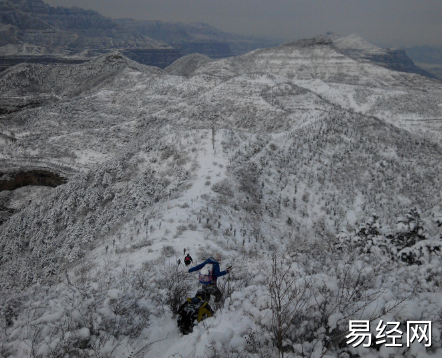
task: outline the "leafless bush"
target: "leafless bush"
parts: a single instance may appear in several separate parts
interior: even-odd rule
[[[188,230],[188,226],[186,225],[181,225],[177,226],[176,230],[176,234],[177,236],[181,235],[184,231]]]
[[[247,344],[246,347],[246,351],[254,357],[265,358],[271,357],[270,346],[271,348],[272,343],[268,337],[262,335],[257,332],[252,330],[247,335],[245,338]]]
[[[222,180],[216,183],[212,186],[212,190],[215,191],[215,192],[225,196],[233,197],[232,185],[226,180]]]
[[[167,257],[171,257],[176,255],[176,251],[174,247],[169,245],[166,245],[162,247],[161,252],[162,256]]]
[[[160,264],[163,260],[160,256],[158,259],[146,261],[142,263],[142,271],[145,272],[153,271],[156,266]]]
[[[160,304],[169,308],[173,314],[177,314],[180,306],[183,303],[192,287],[190,280],[187,280],[187,273],[183,272],[179,267],[179,265],[170,265],[164,268],[160,272],[160,277],[157,281],[157,285],[161,288],[157,299]]]
[[[213,229],[213,224],[211,222],[207,222],[207,221],[201,226],[204,226],[202,227],[211,231],[213,231],[214,227]]]
[[[212,341],[207,347],[210,352],[204,357],[211,358],[247,358],[251,355],[246,351],[238,352],[230,348],[230,349],[219,344],[219,342]]]
[[[188,229],[192,231],[196,231],[197,229],[197,224],[195,223],[191,223],[188,225]]]
[[[272,263],[270,272],[266,279],[266,286],[268,290],[270,298],[270,307],[272,315],[270,326],[264,326],[271,334],[273,341],[279,352],[279,356],[283,358],[285,352],[290,349],[285,342],[293,342],[293,334],[297,325],[301,322],[301,318],[304,314],[304,309],[308,306],[311,295],[311,289],[308,282],[299,280],[298,276],[293,273],[291,262],[286,266],[276,258],[276,254],[272,258]]]

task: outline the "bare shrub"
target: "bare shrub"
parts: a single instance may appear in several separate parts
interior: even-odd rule
[[[207,347],[209,351],[205,357],[210,358],[246,358],[250,357],[250,354],[246,351],[238,352],[234,350],[231,347],[230,349],[224,346],[220,346],[219,342],[212,341]]]
[[[157,284],[161,289],[158,296],[154,299],[158,300],[158,303],[170,309],[173,314],[176,315],[180,306],[186,298],[192,287],[190,280],[187,280],[187,273],[182,271],[177,264],[173,265],[170,265],[160,270],[159,279],[157,279]]]
[[[174,247],[170,245],[166,245],[162,247],[161,252],[162,256],[167,257],[171,257],[176,255],[177,253]]]
[[[273,341],[279,352],[280,357],[284,358],[284,352],[290,349],[284,342],[292,342],[296,327],[295,322],[299,322],[304,313],[304,309],[308,306],[311,295],[310,285],[307,281],[300,280],[298,276],[293,273],[291,263],[285,265],[274,255],[272,258],[272,263],[270,273],[266,278],[266,284],[270,297],[270,307],[272,314],[271,322],[269,326],[264,326],[271,334]]]
[[[188,226],[186,225],[179,225],[178,227],[177,225],[176,231],[176,235],[181,235],[184,231],[188,230]]]
[[[212,188],[213,191],[222,195],[226,196],[233,197],[232,185],[227,181],[229,180],[221,180],[213,185]]]
[[[196,231],[197,229],[197,224],[195,223],[191,223],[188,225],[188,229],[192,231]]]

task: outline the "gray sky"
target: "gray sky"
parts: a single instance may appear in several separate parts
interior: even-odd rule
[[[158,20],[188,23],[195,22],[205,22],[222,30],[238,34],[264,36],[283,39],[287,41],[312,37],[330,31],[343,35],[356,33],[371,43],[385,47],[408,47],[422,45],[442,45],[442,0],[436,0],[42,0],[53,6],[76,6],[86,9],[92,9],[112,18],[129,17],[140,20]]]

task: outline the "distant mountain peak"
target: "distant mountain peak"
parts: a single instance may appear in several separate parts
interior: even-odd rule
[[[306,39],[302,39],[295,41],[283,44],[282,46],[285,47],[293,46],[300,47],[309,47],[319,45],[332,45],[333,41],[329,38],[328,37],[323,35],[319,35],[312,38]]]
[[[326,37],[333,41],[336,47],[342,50],[354,50],[368,52],[376,52],[380,53],[382,52],[386,52],[387,50],[376,46],[370,43],[357,34],[356,33],[346,36],[342,36],[332,33],[327,33]]]

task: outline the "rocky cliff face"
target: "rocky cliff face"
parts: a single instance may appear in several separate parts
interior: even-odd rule
[[[77,55],[87,49],[90,54],[99,55],[117,49],[130,58],[144,64],[164,68],[181,56],[193,53],[200,53],[213,58],[222,58],[246,53],[257,48],[269,47],[276,44],[260,39],[229,34],[205,24],[196,24],[188,25],[155,21],[138,21],[127,19],[114,20],[105,17],[94,11],[75,8],[52,7],[39,0],[0,0],[0,71],[23,61],[38,63],[68,63],[91,60],[89,56]],[[74,54],[76,58],[70,58]]]
[[[21,187],[30,185],[39,186],[44,186],[55,187],[62,184],[66,183],[67,179],[61,176],[57,173],[43,170],[31,170],[29,171],[21,171],[13,172],[6,174],[0,172],[0,192],[6,190],[14,190]]]
[[[53,171],[38,169],[29,170],[30,169],[18,170],[4,172],[0,172],[0,226],[6,221],[17,211],[17,207],[14,204],[14,196],[12,191],[20,188],[30,186],[34,187],[34,193],[36,187],[47,187],[54,188],[60,185],[67,183],[67,178]],[[27,199],[21,201],[30,204],[32,196],[30,194]]]
[[[144,35],[136,35],[122,27],[112,20],[101,15],[94,11],[77,8],[64,8],[60,7],[54,8],[45,4],[40,0],[3,0],[0,4],[1,15],[0,22],[5,25],[15,26],[17,33],[17,37],[20,42],[32,44],[56,50],[65,49],[72,51],[83,50],[87,48],[99,49],[120,48],[171,48],[167,45],[151,39]]]
[[[180,50],[183,55],[198,53],[214,58],[222,58],[244,54],[258,48],[272,47],[279,43],[259,38],[235,35],[221,31],[209,25],[202,23],[187,24],[163,22],[164,21],[137,21],[130,19],[119,19],[117,22],[133,31],[150,37],[157,40],[166,42]]]
[[[181,55],[169,45],[163,42],[154,40],[143,34],[134,33],[112,20],[101,15],[97,12],[75,8],[50,7],[39,0],[1,0],[0,8],[0,71],[23,61],[37,63],[75,63],[87,61],[90,57],[77,54],[89,50],[91,54],[102,54],[116,49],[125,51],[128,56],[146,64],[165,67]],[[69,57],[75,54],[75,58]]]
[[[335,46],[341,51],[352,58],[360,60],[367,60],[390,69],[397,71],[420,74],[431,78],[435,78],[435,76],[414,64],[412,60],[409,58],[404,50],[390,49],[383,49],[369,43],[359,36],[355,34],[343,37],[328,32],[327,37],[332,40]]]
[[[346,54],[353,58],[359,58],[368,60],[376,63],[390,69],[397,71],[405,72],[414,73],[426,76],[432,78],[436,77],[427,71],[415,65],[411,59],[409,58],[404,50],[394,50],[388,49],[378,53],[364,53],[359,50],[343,50]]]

